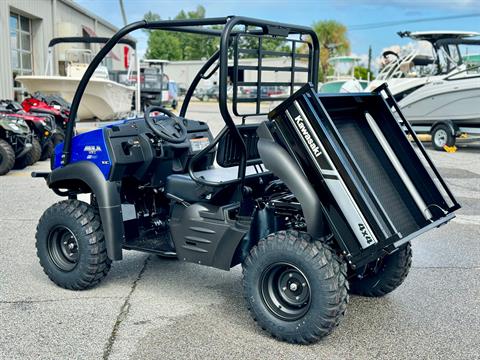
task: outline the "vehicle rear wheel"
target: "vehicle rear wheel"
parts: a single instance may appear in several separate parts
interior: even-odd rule
[[[38,139],[34,138],[32,140],[32,146],[29,152],[28,152],[23,156],[16,161],[15,167],[19,169],[23,169],[28,166],[30,166],[34,164],[38,161],[39,161],[42,153],[42,149]]]
[[[15,154],[13,149],[11,145],[6,141],[2,139],[0,139],[0,176],[3,175],[7,174],[13,167],[15,163]]]
[[[345,262],[326,246],[320,242],[312,242],[309,234],[288,230],[277,232],[260,241],[250,252],[243,264],[243,283],[246,302],[253,318],[262,328],[278,339],[292,343],[312,343],[332,332],[344,315],[348,299],[348,283],[346,279],[347,268]]]
[[[90,288],[98,284],[107,274],[111,265],[111,261],[107,256],[101,220],[97,210],[88,204],[77,200],[66,200],[55,204],[46,210],[42,216],[37,227],[36,240],[37,253],[43,270],[54,283],[63,288],[74,290],[81,290]]]
[[[48,140],[44,145],[42,151],[40,159],[42,161],[49,159],[52,156],[54,148],[52,140]]]
[[[451,147],[455,145],[455,140],[456,140],[454,135],[452,135],[451,130],[445,125],[441,124],[436,126],[433,130],[431,135],[432,137],[432,144],[435,150],[439,150],[440,151],[444,150],[445,146]]]
[[[350,292],[357,295],[369,297],[381,297],[391,292],[401,285],[407,276],[411,267],[412,259],[412,250],[409,242],[395,252],[387,256],[378,264],[374,268],[370,266],[366,273],[360,276],[356,276],[350,279]]]

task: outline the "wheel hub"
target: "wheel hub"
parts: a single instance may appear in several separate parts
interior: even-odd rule
[[[284,263],[276,263],[267,268],[262,275],[260,283],[262,296],[264,302],[271,313],[282,320],[293,321],[297,320],[303,316],[308,310],[310,306],[311,293],[309,284],[305,276],[301,270],[292,264]]]
[[[435,132],[434,140],[437,146],[442,147],[446,145],[447,141],[448,135],[445,130],[441,129]]]
[[[49,233],[47,241],[48,250],[50,257],[53,262],[60,270],[68,272],[74,269],[78,263],[79,257],[78,241],[72,231],[68,227],[62,226],[56,226]]]

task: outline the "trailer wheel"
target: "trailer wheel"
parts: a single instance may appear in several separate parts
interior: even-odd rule
[[[0,139],[0,176],[3,175],[7,174],[13,167],[15,162],[15,154],[13,149],[11,145],[6,141],[2,139]]]
[[[48,159],[52,156],[54,148],[52,140],[48,140],[44,145],[42,151],[40,159],[40,161],[43,161]]]
[[[451,134],[450,129],[446,125],[440,124],[435,127],[432,131],[432,144],[435,150],[439,150],[440,151],[444,150],[444,146],[451,147],[455,145],[455,136]]]
[[[350,280],[350,292],[357,295],[369,297],[381,297],[391,292],[401,285],[407,276],[411,267],[412,259],[412,252],[410,244],[408,243],[395,252],[385,257],[381,263],[377,265],[374,271],[371,266],[362,277],[355,276]]]
[[[345,312],[348,299],[348,283],[346,279],[347,268],[345,262],[339,258],[327,247],[319,242],[312,242],[308,234],[287,230],[271,234],[253,247],[243,264],[243,282],[245,297],[251,315],[258,324],[275,338],[292,343],[312,343],[331,333],[339,323]]]
[[[38,139],[34,138],[32,140],[32,147],[29,152],[28,152],[23,156],[16,161],[15,166],[15,167],[19,169],[23,169],[28,166],[30,166],[34,164],[41,159],[42,149]]]
[[[97,210],[88,204],[77,200],[66,200],[54,204],[44,212],[37,227],[36,240],[37,256],[46,275],[56,284],[61,287],[72,290],[83,290],[97,285],[107,274],[110,269],[111,261],[107,256],[101,220]]]

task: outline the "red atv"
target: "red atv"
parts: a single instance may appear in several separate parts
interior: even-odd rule
[[[0,113],[6,114],[13,119],[23,119],[34,135],[32,142],[32,152],[31,156],[33,163],[39,160],[45,160],[51,157],[53,153],[54,145],[52,141],[52,137],[55,133],[55,129],[56,127],[54,118],[52,115],[44,114],[31,114],[24,111],[21,105],[17,102],[9,100],[0,100]]]
[[[53,116],[55,121],[56,127],[54,132],[52,135],[52,139],[54,146],[63,141],[65,136],[65,131],[70,111],[70,104],[58,95],[46,95],[36,91],[33,95],[25,93],[26,97],[21,104],[21,105],[25,111],[34,114],[46,115],[47,114]]]

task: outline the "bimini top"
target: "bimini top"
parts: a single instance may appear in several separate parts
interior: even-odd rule
[[[416,32],[405,31],[396,33],[403,38],[407,37],[416,40],[423,40],[432,42],[436,42],[437,40],[449,38],[466,38],[471,37],[480,36],[480,33],[476,32],[456,31],[420,31]]]

